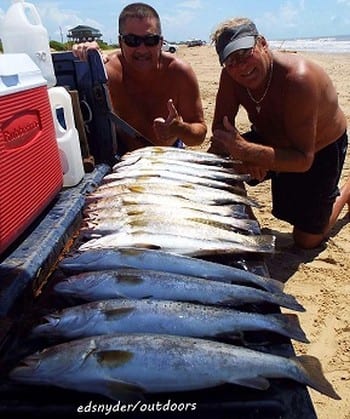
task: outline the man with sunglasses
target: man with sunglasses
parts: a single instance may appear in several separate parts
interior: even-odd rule
[[[193,146],[201,144],[205,137],[207,129],[204,119],[198,81],[190,65],[177,58],[172,54],[162,52],[163,37],[161,35],[161,25],[159,16],[155,9],[145,3],[132,3],[124,8],[119,17],[119,41],[121,50],[104,57],[105,64],[108,77],[108,86],[114,111],[131,125],[153,144],[169,146],[183,144]],[[121,131],[118,136],[119,141],[118,155],[151,144],[128,136]],[[84,43],[73,46],[73,53],[82,59],[86,59],[86,53],[89,48],[98,48],[97,43]]]
[[[338,103],[337,92],[329,77],[321,67],[297,54],[271,51],[265,38],[260,35],[254,23],[247,18],[236,18],[222,23],[212,35],[222,68],[213,123],[213,136],[210,151],[229,155],[243,162],[241,169],[250,172],[255,184],[267,178],[271,179],[273,207],[273,215],[293,225],[293,237],[297,246],[304,248],[316,248],[328,235],[344,206],[350,203],[350,179],[339,192],[338,185],[345,158],[348,143],[346,119]],[[252,125],[252,131],[241,135],[235,127],[235,119],[240,106],[244,108]]]

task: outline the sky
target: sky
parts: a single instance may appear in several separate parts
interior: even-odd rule
[[[209,42],[210,35],[219,23],[229,18],[236,17],[248,17],[255,22],[260,33],[264,35],[267,39],[274,40],[307,37],[350,35],[350,0],[215,0],[144,0],[158,11],[161,19],[163,36],[169,41],[179,42],[191,39],[201,39]],[[124,6],[133,1],[113,0],[61,0],[49,1],[34,0],[28,1],[34,5],[38,11],[43,24],[48,31],[50,40],[67,42],[66,33],[79,24],[91,26],[101,31],[104,41],[110,44],[117,42],[117,22],[119,14]],[[0,0],[0,22],[12,2],[11,0]]]

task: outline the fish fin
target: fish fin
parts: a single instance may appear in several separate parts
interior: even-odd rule
[[[127,188],[131,191],[129,192],[139,193],[143,193],[145,192],[145,188],[143,186],[137,185],[128,185]]]
[[[134,247],[142,249],[159,250],[163,249],[161,247],[161,246],[156,245],[149,243],[136,243],[135,242]]]
[[[269,381],[265,378],[260,376],[256,376],[254,377],[238,378],[234,378],[232,381],[228,380],[229,383],[241,385],[247,387],[256,389],[260,390],[264,390],[268,389],[270,385]]]
[[[326,378],[322,370],[322,366],[318,358],[308,355],[301,355],[290,359],[298,365],[298,368],[302,370],[303,374],[304,381],[303,382],[321,393],[327,396],[336,400],[341,400],[341,398],[335,391],[333,387],[330,382]]]
[[[112,321],[119,318],[128,316],[128,315],[134,311],[135,311],[135,308],[133,307],[122,307],[124,308],[119,308],[107,310],[103,310],[104,313],[107,321]]]
[[[107,383],[107,387],[104,394],[114,400],[118,400],[126,402],[138,401],[139,400],[144,401],[145,399],[144,394],[143,396],[144,391],[142,388],[136,385],[121,381],[112,379],[108,379]]]
[[[96,358],[98,363],[103,366],[112,367],[116,367],[125,365],[129,360],[131,360],[134,355],[131,351],[115,350],[111,350],[101,351],[93,350],[92,355]]]
[[[123,284],[134,285],[138,285],[144,283],[144,280],[138,275],[134,275],[130,273],[126,276],[121,276],[118,280],[119,283]],[[125,295],[124,297],[126,297]]]

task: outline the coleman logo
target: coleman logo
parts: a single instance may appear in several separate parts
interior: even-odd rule
[[[5,148],[11,149],[20,147],[28,143],[34,139],[41,131],[40,117],[38,111],[23,111],[14,115],[8,120],[3,123],[1,128],[5,144]]]

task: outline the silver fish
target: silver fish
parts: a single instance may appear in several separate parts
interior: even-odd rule
[[[278,292],[282,290],[284,286],[282,282],[231,266],[185,256],[173,253],[156,250],[136,248],[120,248],[112,250],[94,250],[65,257],[59,264],[60,268],[69,273],[76,272],[103,270],[111,270],[123,267],[163,271],[204,278],[222,282],[226,282],[247,285],[254,285],[266,290],[273,292]]]
[[[204,304],[236,306],[251,303],[267,303],[274,304],[298,311],[306,311],[292,295],[286,294],[281,291],[269,292],[252,287],[215,281],[192,276],[146,269],[121,268],[117,270],[84,272],[77,275],[73,275],[60,281],[53,287],[56,293],[77,297],[89,301],[118,298],[132,298],[136,299],[149,298],[179,301],[198,302]]]
[[[288,378],[310,387],[334,399],[341,399],[322,373],[321,364],[317,358],[307,355],[288,358],[222,343],[203,339],[170,335],[148,334],[114,334],[84,338],[53,346],[25,358],[9,374],[10,379],[24,383],[51,385],[81,391],[102,394],[114,400],[129,398],[139,399],[140,392],[152,393],[197,390],[216,386],[226,383],[230,383],[263,390],[269,387],[269,378]]]
[[[112,183],[99,186],[89,197],[100,198],[113,197],[124,191],[129,190],[137,191],[139,193],[152,193],[158,195],[171,195],[176,196],[196,202],[210,204],[240,204],[252,207],[259,207],[258,203],[249,197],[234,193],[223,189],[219,190],[207,186],[190,183],[180,182],[173,179],[166,179],[144,176],[136,179],[132,178],[125,178]]]
[[[210,179],[229,183],[233,182],[233,183],[246,181],[251,178],[249,174],[239,174],[232,171],[213,170],[213,166],[206,166],[199,164],[193,164],[186,162],[184,163],[176,161],[167,160],[149,160],[143,159],[131,166],[117,167],[113,167],[113,173],[105,176],[103,180],[105,182],[114,179],[114,173],[119,174],[124,174],[126,175],[131,172],[140,173],[144,172],[147,173],[155,173],[171,171],[175,177],[179,176],[181,178],[181,174],[192,176],[198,178]]]
[[[136,247],[146,249],[159,249],[184,255],[193,256],[204,256],[230,254],[235,254],[244,252],[263,253],[272,253],[274,250],[274,236],[265,235],[247,236],[239,235],[233,232],[226,232],[231,234],[231,240],[221,238],[224,234],[217,231],[218,235],[212,239],[213,235],[210,229],[206,228],[202,223],[200,228],[193,226],[193,232],[197,232],[195,237],[190,237],[189,224],[185,228],[181,226],[178,231],[172,231],[169,233],[157,232],[155,225],[147,228],[147,224],[146,226],[134,229],[130,232],[123,230],[94,239],[92,239],[79,246],[79,251],[85,251],[95,249],[117,249],[121,247]],[[206,238],[206,235],[202,238],[197,236],[201,229],[203,230],[202,234],[209,230],[212,237]],[[169,231],[171,227],[169,224]]]
[[[98,190],[105,188],[113,187],[115,185],[123,184],[128,179],[136,181],[145,177],[153,178],[155,182],[161,181],[163,182],[177,185],[185,183],[222,190],[227,190],[239,195],[245,196],[245,189],[236,182],[225,182],[225,181],[202,177],[178,172],[174,172],[167,170],[134,169],[132,170],[113,173],[105,177],[103,182]]]
[[[131,226],[145,223],[149,225],[156,220],[160,223],[163,219],[165,224],[169,224],[169,219],[173,225],[189,225],[189,230],[192,226],[200,228],[202,224],[206,224],[207,228],[210,226],[228,231],[238,232],[239,230],[257,235],[261,232],[257,221],[249,219],[245,220],[237,218],[217,215],[215,214],[209,214],[202,211],[189,208],[176,207],[161,205],[140,204],[138,205],[124,205],[118,213],[113,209],[102,209],[99,211],[87,213],[86,219],[97,222],[95,224],[102,224],[106,223],[110,225],[115,222],[118,227],[122,224]],[[165,233],[168,231],[166,227],[161,230]]]
[[[138,205],[159,205],[173,208],[186,208],[226,217],[243,218],[247,220],[250,219],[248,214],[244,212],[245,206],[232,204],[230,205],[210,205],[194,201],[173,195],[158,195],[150,192],[144,193],[137,190],[126,193],[120,193],[116,196],[112,196],[104,198],[96,198],[93,196],[87,196],[84,210],[84,214],[88,215],[95,212],[100,212],[108,209],[116,211],[120,211],[125,207],[132,207]]]
[[[32,336],[55,336],[67,338],[78,338],[97,335],[116,333],[160,333],[184,336],[201,337],[215,337],[239,334],[246,331],[260,331],[265,330],[276,333],[307,343],[307,339],[299,324],[297,315],[291,314],[262,314],[236,311],[232,309],[201,305],[185,302],[162,300],[155,300],[111,299],[88,303],[63,309],[44,316],[32,331]]]
[[[114,165],[112,169],[113,171],[128,170],[132,167],[151,167],[158,166],[171,165],[173,170],[190,170],[198,172],[199,171],[204,173],[206,172],[224,174],[228,174],[230,175],[235,174],[241,176],[241,174],[237,172],[236,168],[234,166],[230,167],[225,167],[217,165],[203,164],[204,163],[193,162],[186,160],[181,160],[172,158],[168,158],[165,153],[165,155],[160,157],[151,155],[145,156],[137,156],[120,161]],[[237,168],[242,165],[238,162],[237,163]],[[235,163],[232,161],[233,165]]]
[[[122,161],[130,161],[130,158],[134,160],[141,157],[144,158],[153,157],[170,159],[183,162],[184,161],[188,161],[193,163],[217,165],[227,167],[233,167],[240,163],[240,162],[227,157],[223,157],[209,152],[203,152],[196,150],[182,149],[164,146],[156,146],[154,147],[150,147],[140,148],[124,154],[121,158]]]

